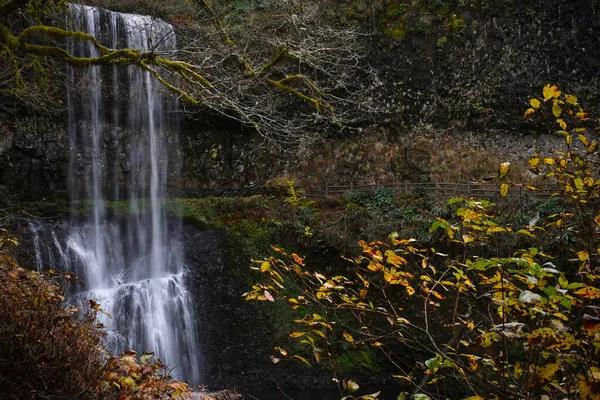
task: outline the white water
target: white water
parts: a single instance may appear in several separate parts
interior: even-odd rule
[[[84,220],[68,224],[65,240],[57,240],[54,232],[50,244],[47,234],[44,243],[54,248],[43,252],[39,235],[40,227],[33,226],[38,268],[48,264],[68,270],[74,270],[85,282],[85,288],[74,295],[80,300],[95,299],[112,318],[102,317],[102,322],[109,330],[109,345],[112,352],[122,352],[128,349],[153,351],[171,368],[173,376],[199,384],[201,380],[201,357],[197,339],[192,300],[184,283],[185,274],[181,245],[174,239],[176,232],[170,231],[164,208],[164,199],[168,175],[169,151],[168,135],[177,132],[177,123],[169,116],[176,108],[175,100],[161,94],[160,88],[149,73],[136,67],[93,66],[83,69],[69,69],[67,80],[70,150],[70,195],[73,200],[89,199],[92,211]],[[110,48],[135,48],[145,50],[169,51],[176,48],[175,37],[171,26],[163,21],[143,16],[118,13],[80,5],[71,5],[69,24],[73,30],[82,30],[99,38],[101,43]],[[130,216],[121,221],[109,218],[104,199],[129,199]],[[68,48],[76,55],[88,57],[99,54],[89,42],[69,41]]]

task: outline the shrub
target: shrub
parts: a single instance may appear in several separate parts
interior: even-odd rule
[[[55,282],[35,272],[21,268],[9,254],[0,254],[0,305],[0,392],[13,399],[46,398],[61,399],[92,398],[101,377],[100,372],[102,368],[102,349],[100,345],[105,334],[96,323],[94,309],[79,310],[75,307],[63,307],[63,291]]]
[[[64,304],[64,294],[58,280],[68,283],[79,281],[72,273],[48,276],[20,267],[9,252],[19,243],[4,230],[0,230],[0,348],[0,394],[3,399],[54,399],[58,400],[115,398],[121,400],[185,399],[191,391],[187,384],[173,380],[165,373],[167,367],[158,360],[154,361],[152,353],[144,353],[139,360],[135,351],[128,351],[121,355],[108,355],[102,346],[107,333],[96,319],[96,314],[102,311],[92,299],[84,309]]]

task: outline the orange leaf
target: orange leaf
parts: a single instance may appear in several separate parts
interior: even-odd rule
[[[530,115],[536,111],[534,108],[528,108],[525,112],[524,117],[523,115],[523,119],[525,119]]]
[[[593,299],[600,299],[600,289],[591,286],[587,286],[587,287],[582,288],[575,292],[573,293],[576,295],[580,296],[584,298]]]

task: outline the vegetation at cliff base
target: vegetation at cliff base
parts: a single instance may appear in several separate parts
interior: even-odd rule
[[[475,198],[453,198],[447,202],[454,211],[451,218],[438,217],[429,230],[430,235],[439,235],[436,248],[421,245],[417,240],[393,232],[386,239],[358,242],[362,252],[356,257],[343,257],[347,262],[346,270],[328,273],[299,255],[274,246],[272,257],[255,261],[253,268],[264,277],[245,294],[247,300],[285,303],[294,310],[303,310],[305,317],[294,320],[296,327],[288,336],[307,350],[293,354],[281,346],[275,348],[272,360],[295,359],[306,365],[321,364],[335,366],[336,353],[348,348],[370,348],[381,352],[395,371],[390,373],[404,389],[398,398],[528,399],[572,398],[600,400],[600,214],[599,143],[594,137],[596,126],[580,105],[576,96],[564,94],[555,86],[546,85],[540,98],[532,98],[524,117],[545,112],[551,117],[551,128],[564,144],[551,155],[534,154],[529,160],[530,172],[539,178],[526,187],[534,192],[542,182],[553,184],[564,209],[556,214],[531,219],[520,226],[505,223],[491,201]],[[510,164],[504,163],[498,168],[499,192],[504,197],[511,189]],[[348,395],[346,399],[374,399],[379,393],[353,397],[360,384],[350,379],[340,380],[340,390]],[[500,246],[506,237],[524,237],[530,242],[529,248]]]

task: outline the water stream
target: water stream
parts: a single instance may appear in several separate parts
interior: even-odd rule
[[[185,271],[182,246],[178,240],[177,223],[167,219],[164,206],[166,189],[176,162],[173,147],[177,135],[176,100],[162,93],[162,88],[149,73],[137,67],[92,66],[85,68],[68,68],[67,73],[68,130],[70,141],[70,197],[78,209],[85,203],[90,211],[85,217],[54,227],[52,232],[44,232],[47,228],[32,223],[37,254],[36,261],[40,269],[48,265],[77,273],[85,282],[85,287],[72,295],[79,300],[95,299],[112,318],[101,316],[109,331],[109,348],[115,353],[129,349],[154,351],[171,369],[174,376],[195,383],[201,382],[201,360],[191,297],[184,283]],[[146,16],[118,13],[80,5],[71,5],[68,25],[74,30],[82,30],[98,38],[102,44],[110,48],[132,48],[164,52],[176,49],[176,40],[171,26],[163,21]],[[98,50],[90,43],[74,40],[67,42],[70,51],[81,57],[99,56]],[[125,218],[110,217],[106,205],[108,198],[112,201],[127,201],[129,209]]]

